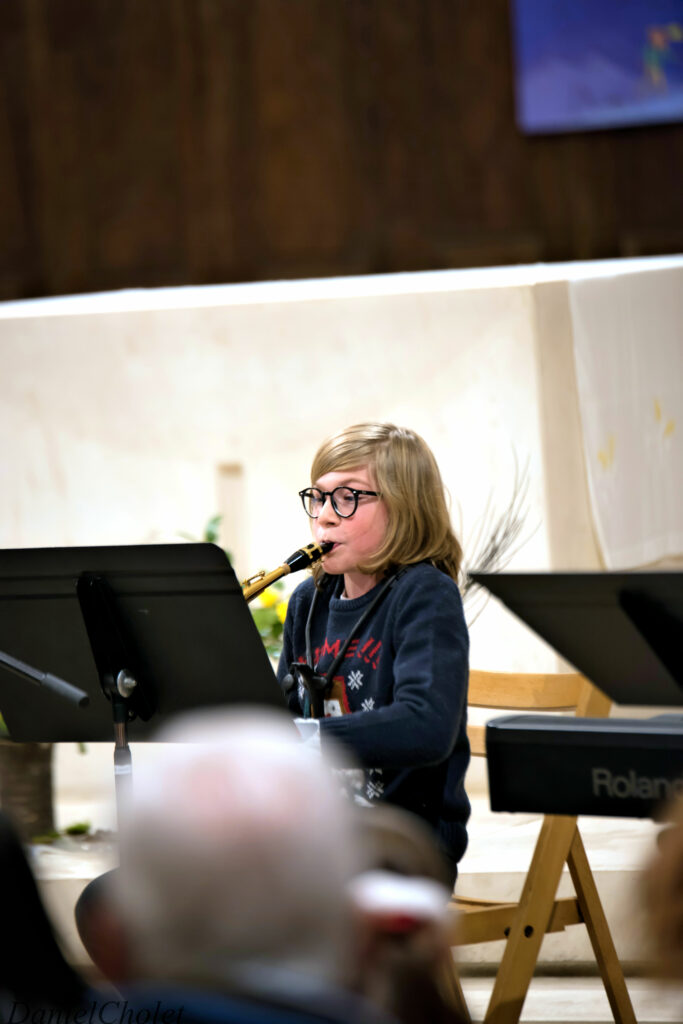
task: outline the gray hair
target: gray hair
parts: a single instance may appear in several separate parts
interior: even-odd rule
[[[332,981],[343,977],[349,952],[352,917],[346,883],[362,866],[352,808],[343,797],[333,770],[349,766],[304,749],[287,714],[247,710],[213,711],[182,717],[135,771],[134,799],[121,824],[121,863],[116,893],[137,966],[147,977],[190,981],[239,979],[260,966],[302,970]]]

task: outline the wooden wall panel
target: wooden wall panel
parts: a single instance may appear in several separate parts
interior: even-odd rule
[[[507,0],[144,0],[3,0],[0,17],[0,299],[114,288],[436,268],[683,251],[683,125],[673,125],[547,137],[524,138],[515,127],[512,52]]]
[[[252,36],[255,42],[252,85],[255,159],[255,194],[261,199],[255,217],[263,254],[275,274],[285,259],[306,273],[315,273],[316,262],[326,272],[333,272],[336,260],[344,254],[356,228],[353,198],[358,186],[348,108],[345,99],[345,84],[349,73],[345,34],[344,4],[315,0],[292,6],[277,0],[255,0],[252,6]]]
[[[178,160],[182,181],[183,226],[187,277],[190,282],[218,281],[248,278],[256,271],[253,225],[255,204],[254,188],[252,92],[251,75],[253,44],[249,11],[251,4],[240,0],[172,0],[176,37],[176,58],[178,65]]]
[[[0,240],[0,297],[40,293],[42,278],[39,267],[40,240],[35,219],[35,205],[32,200],[35,190],[33,184],[34,169],[27,131],[29,120],[26,86],[27,73],[26,36],[24,28],[24,10],[20,4],[0,4]]]
[[[88,289],[94,276],[102,288],[120,287],[140,272],[154,283],[183,280],[182,207],[181,169],[178,159],[177,83],[172,22],[155,18],[154,4],[134,5],[109,2],[87,4],[74,0],[53,5],[31,0],[28,40],[31,49],[32,141],[39,174],[37,201],[41,211],[44,271],[57,291]]]

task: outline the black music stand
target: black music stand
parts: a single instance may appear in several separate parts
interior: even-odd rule
[[[627,705],[677,706],[683,703],[683,572],[673,571],[645,572],[472,573],[474,581],[488,589],[579,671],[617,703]]]
[[[226,554],[214,544],[187,544],[12,550],[0,550],[0,709],[12,740],[50,742],[108,740],[114,733],[116,794],[119,807],[132,770],[127,738],[149,741],[166,718],[186,710],[229,704],[264,704],[284,708],[284,701],[263,644]]]

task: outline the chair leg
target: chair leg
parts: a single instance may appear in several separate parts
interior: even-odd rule
[[[485,1018],[486,1024],[517,1024],[536,965],[541,944],[551,917],[554,902],[560,879],[576,830],[576,817],[545,816],[505,949],[496,977]]]
[[[616,1024],[637,1024],[634,1011],[614,944],[580,834],[577,828],[568,858],[568,865],[584,919]]]
[[[444,1000],[461,1020],[463,1024],[472,1024],[472,1020],[462,987],[457,966],[449,949],[447,955],[441,975],[441,989]]]

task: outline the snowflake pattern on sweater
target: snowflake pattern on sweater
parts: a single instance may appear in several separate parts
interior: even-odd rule
[[[459,590],[452,579],[425,563],[407,567],[351,640],[335,675],[320,728],[322,746],[331,738],[347,747],[365,771],[363,794],[368,801],[387,800],[418,814],[436,828],[446,849],[457,860],[465,850],[469,803],[463,785],[470,752],[466,734],[466,699],[468,668],[468,638]],[[356,600],[341,599],[342,579],[330,577],[316,600],[311,623],[311,648],[316,672],[325,676],[382,584]],[[315,590],[310,578],[299,585],[290,599],[278,676],[282,682],[293,662],[305,663],[305,626]],[[296,715],[306,714],[306,696],[295,692],[288,695],[289,706]]]

